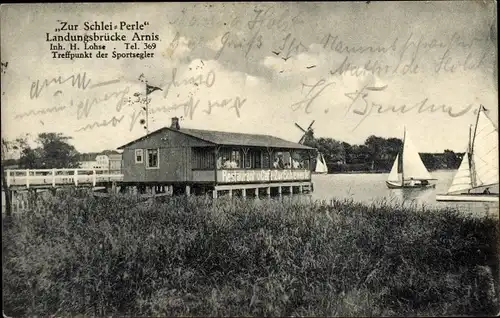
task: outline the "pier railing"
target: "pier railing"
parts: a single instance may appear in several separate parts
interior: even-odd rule
[[[99,183],[104,182],[123,181],[123,175],[120,170],[98,169],[15,169],[13,170],[5,170],[7,187],[16,186],[30,188],[30,186],[50,186],[54,187],[62,185],[92,185],[94,186]]]

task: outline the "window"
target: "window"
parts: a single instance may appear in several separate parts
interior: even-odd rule
[[[192,153],[192,169],[210,170],[214,169],[215,163],[214,165],[215,160],[214,157],[213,148],[193,148]],[[219,164],[221,165],[221,160],[219,160]],[[217,167],[220,169],[221,167],[222,166]]]
[[[217,165],[221,164],[220,165],[222,169],[232,169],[241,168],[243,165],[242,157],[242,153],[241,150],[223,149],[222,149],[218,152],[218,156]]]
[[[252,168],[253,154],[251,151],[249,151],[245,154],[244,159],[245,157],[245,169],[250,169]]]
[[[143,149],[136,149],[135,152],[135,163],[143,163]]]
[[[241,166],[241,152],[238,150],[233,150],[231,153],[230,159],[232,164],[232,168],[240,168]]]
[[[285,168],[284,155],[282,152],[274,152],[271,154],[272,162],[272,168],[279,169],[283,169]]]
[[[147,168],[157,168],[159,167],[158,149],[148,149],[147,152]]]
[[[271,167],[270,156],[269,152],[267,151],[262,151],[262,168],[269,169]]]
[[[263,168],[261,160],[262,154],[260,151],[256,151],[254,154],[254,168]]]

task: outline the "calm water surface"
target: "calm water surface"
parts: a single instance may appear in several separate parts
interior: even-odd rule
[[[436,201],[436,194],[444,194],[448,189],[456,172],[452,170],[440,171],[432,171],[433,177],[437,178],[435,189],[388,189],[385,183],[388,177],[388,173],[378,174],[343,174],[313,175],[314,191],[311,198],[318,200],[345,199],[352,199],[359,202],[370,203],[381,201],[389,201],[401,203],[415,204],[419,206],[424,206],[436,208],[449,207],[459,208],[462,211],[477,214],[481,214],[485,213],[498,215],[499,211],[499,204],[487,202],[440,202]]]

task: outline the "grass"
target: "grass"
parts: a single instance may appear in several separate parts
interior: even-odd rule
[[[268,201],[259,202],[219,199],[214,205],[202,198],[168,198],[161,202],[141,203],[135,197],[117,196],[105,199],[74,191],[40,200],[31,212],[3,220],[3,277],[4,313],[10,316],[88,315],[177,316],[397,316],[492,315],[497,314],[499,239],[498,219],[469,217],[452,210],[430,210],[385,203],[367,205],[346,201],[334,201],[330,204]]]

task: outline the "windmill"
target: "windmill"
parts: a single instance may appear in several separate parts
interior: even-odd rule
[[[320,153],[316,147],[316,144],[314,136],[314,131],[312,127],[315,121],[314,119],[310,124],[307,129],[303,129],[301,126],[296,123],[294,124],[304,133],[298,143],[301,144],[316,148],[317,155],[316,160],[313,160],[314,173],[324,174],[328,173],[328,169],[324,158],[322,153]]]
[[[304,133],[298,143],[301,144],[310,144],[314,139],[314,132],[312,128],[313,123],[314,125],[315,120],[313,120],[310,124],[307,129],[303,129],[301,126],[296,123],[295,122],[296,127],[297,127]]]

